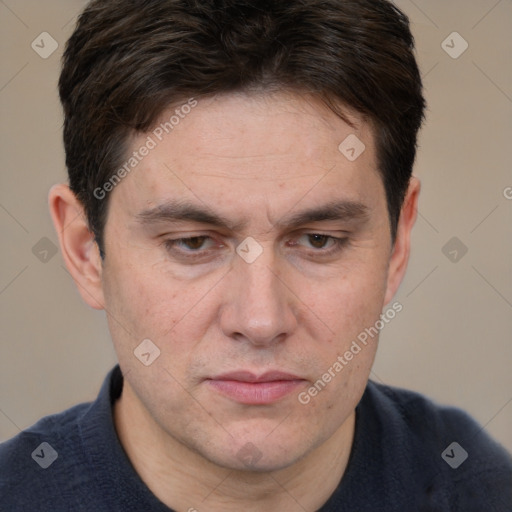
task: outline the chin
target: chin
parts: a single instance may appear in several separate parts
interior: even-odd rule
[[[298,458],[288,455],[278,456],[274,453],[270,454],[263,453],[259,459],[253,459],[249,458],[240,460],[237,453],[228,458],[222,457],[216,461],[212,461],[217,465],[227,469],[239,472],[256,473],[269,473],[283,470],[297,462]]]
[[[208,450],[208,454],[203,451],[201,455],[209,460],[216,465],[227,469],[244,472],[267,473],[282,470],[294,464],[307,455],[314,447],[312,446],[302,446],[303,443],[297,442],[291,445],[289,438],[286,447],[276,441],[271,442],[263,436],[254,436],[254,441],[247,440],[241,443],[235,443],[231,438],[228,445],[223,447],[218,447]]]

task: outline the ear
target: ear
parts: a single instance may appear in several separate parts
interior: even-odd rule
[[[83,299],[87,304],[96,309],[104,309],[104,298],[102,286],[102,264],[98,246],[94,239],[93,233],[89,230],[83,207],[69,187],[63,183],[52,187],[48,197],[51,216],[58,235],[61,250],[65,264],[76,284]]]
[[[421,184],[418,178],[412,175],[403,203],[397,228],[397,232],[395,241],[390,259],[388,270],[387,285],[384,304],[386,305],[391,301],[397,290],[405,274],[410,254],[410,244],[411,232],[415,222],[417,215],[418,202]]]

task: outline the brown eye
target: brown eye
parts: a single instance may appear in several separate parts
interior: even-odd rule
[[[182,242],[189,248],[195,250],[200,249],[203,244],[204,240],[209,237],[202,236],[198,237],[193,237],[179,240]]]
[[[340,238],[322,233],[305,233],[292,241],[290,246],[304,249],[309,257],[321,258],[335,255],[342,251],[349,241],[348,237]]]
[[[318,234],[311,234],[306,236],[310,237],[309,238],[313,247],[320,249],[324,248],[325,244],[329,241],[330,237],[326,235]]]
[[[211,240],[211,237],[207,236],[195,236],[193,237],[182,238],[176,239],[170,239],[165,241],[164,244],[167,250],[170,251],[180,253],[185,256],[199,254],[206,252],[204,247],[207,240]]]

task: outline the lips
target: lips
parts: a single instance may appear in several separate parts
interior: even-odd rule
[[[278,371],[273,371],[267,372],[259,376],[247,371],[238,371],[220,375],[207,380],[207,383],[211,386],[213,390],[232,400],[242,404],[253,405],[262,405],[274,403],[282,399],[294,391],[300,386],[304,384],[305,380],[298,376],[289,373]]]
[[[252,383],[262,383],[275,381],[296,380],[302,380],[299,376],[279,371],[273,371],[267,372],[259,376],[247,371],[238,371],[221,375],[213,378],[213,380],[225,380]]]

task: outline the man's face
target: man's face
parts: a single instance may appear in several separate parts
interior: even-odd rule
[[[265,97],[230,95],[200,101],[161,141],[151,132],[132,140],[132,151],[146,144],[148,134],[157,144],[112,192],[104,235],[106,257],[101,275],[109,326],[126,382],[156,427],[207,459],[224,467],[244,468],[244,460],[252,459],[254,469],[273,470],[289,466],[336,433],[352,414],[365,388],[377,346],[376,336],[337,372],[332,367],[364,329],[376,324],[385,302],[391,241],[384,187],[377,170],[373,137],[368,126],[356,118],[358,128],[352,128],[317,101],[281,94]],[[228,227],[197,220],[174,220],[164,213],[166,205],[177,205],[179,201],[224,218]],[[352,133],[365,144],[365,151],[353,161],[337,148]],[[146,367],[133,352],[147,338],[161,351],[159,357]],[[323,209],[342,204],[332,219],[291,221],[303,212]],[[331,380],[314,396],[306,392],[331,369]],[[153,360],[146,349],[142,360]],[[250,383],[251,377],[268,381]],[[167,121],[175,109],[161,117]],[[333,238],[344,240],[338,246]]]

